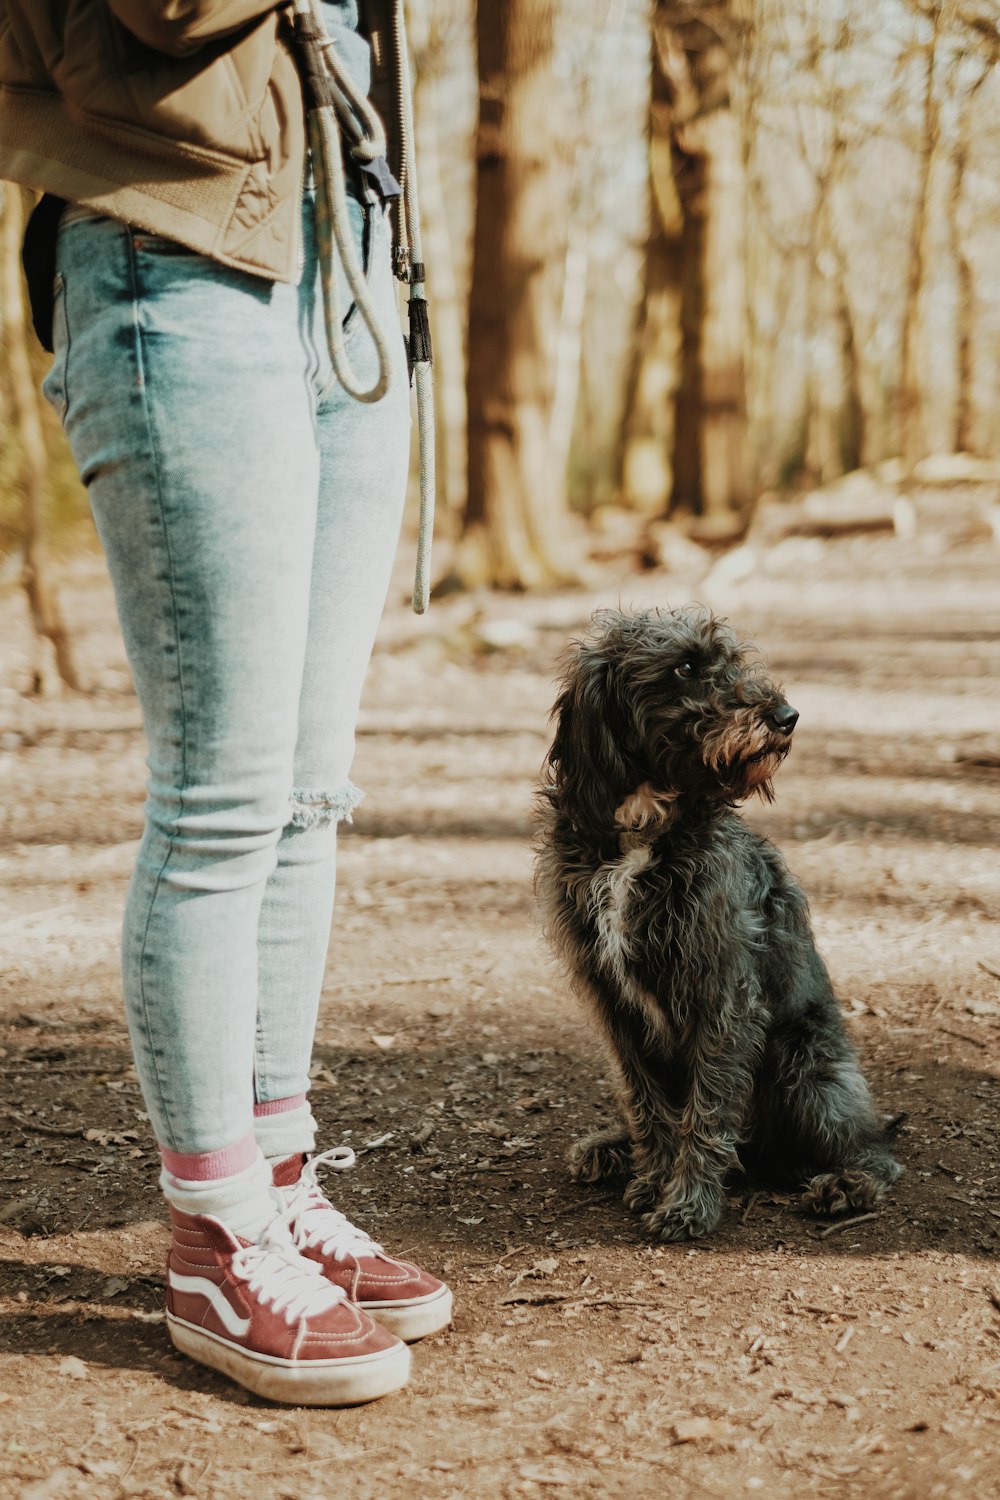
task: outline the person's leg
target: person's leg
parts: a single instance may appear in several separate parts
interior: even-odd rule
[[[323,339],[322,314],[313,261],[308,255],[301,291],[302,317],[322,355],[318,362],[318,430],[321,455],[319,501],[311,583],[308,638],[300,704],[291,817],[278,844],[276,866],[267,883],[258,929],[259,979],[255,1081],[258,1141],[273,1161],[314,1148],[314,1128],[306,1097],[315,1025],[326,960],[334,896],[337,825],[361,798],[349,778],[362,685],[388,586],[405,497],[410,429],[408,380],[390,262],[389,229],[383,210],[350,202],[350,213],[364,250],[370,288],[395,360],[389,392],[377,404],[365,405],[350,397],[331,373]],[[375,373],[375,353],[367,331],[355,310],[345,327],[348,352],[360,379],[370,382]]]
[[[314,1147],[315,1126],[306,1096],[314,1030],[325,965],[334,894],[336,826],[359,798],[349,779],[362,685],[389,581],[405,493],[409,433],[408,388],[402,339],[395,339],[391,388],[377,406],[358,405],[329,377],[318,407],[321,473],[308,640],[296,745],[293,815],[278,845],[276,867],[267,884],[259,929],[260,981],[255,1081],[257,1138],[274,1174],[298,1249],[321,1267],[326,1278],[395,1335],[409,1342],[444,1329],[452,1319],[451,1289],[416,1264],[396,1258],[332,1205],[317,1180],[318,1168],[342,1169],[353,1164],[353,1152],[340,1146],[307,1160]],[[370,283],[383,325],[389,330],[396,315],[386,222],[380,210],[369,211],[368,256]],[[356,314],[348,329],[349,352],[358,374],[367,381],[374,374],[374,351]]]
[[[123,965],[128,1020],[147,1108],[181,1207],[197,1213],[197,1183],[232,1177],[231,1192],[259,1221],[269,1189],[253,1134],[253,1079],[258,986],[257,934],[261,903],[289,812],[307,630],[320,463],[309,369],[312,352],[300,326],[298,289],[261,282],[106,219],[70,222],[59,236],[58,354],[46,391],[61,410],[106,552],[149,743],[148,817],[124,917]],[[250,1228],[236,1206],[226,1222]]]

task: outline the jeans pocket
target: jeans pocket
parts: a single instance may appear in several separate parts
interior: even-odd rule
[[[66,308],[66,283],[62,272],[56,272],[53,285],[53,362],[42,384],[43,394],[57,413],[61,421],[65,425],[68,409],[68,394],[67,371],[69,344],[69,332]]]

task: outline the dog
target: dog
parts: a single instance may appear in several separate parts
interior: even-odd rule
[[[554,713],[555,730],[538,801],[536,888],[545,927],[579,992],[593,1006],[618,1065],[622,1122],[597,1131],[572,1147],[571,1172],[581,1183],[626,1179],[625,1202],[660,1241],[686,1240],[710,1234],[721,1216],[727,1174],[738,1165],[760,1180],[804,1189],[803,1206],[819,1215],[871,1209],[902,1170],[892,1157],[811,929],[806,898],[774,846],[745,823],[735,808],[752,795],[771,801],[773,778],[787,755],[798,716],[753,649],[740,642],[728,624],[701,609],[598,612],[592,635],[569,648]]]

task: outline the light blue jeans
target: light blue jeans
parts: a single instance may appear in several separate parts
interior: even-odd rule
[[[145,1101],[160,1145],[180,1154],[227,1150],[251,1135],[253,1103],[304,1094],[333,914],[336,827],[361,797],[349,779],[360,696],[396,548],[406,484],[410,421],[404,343],[390,332],[396,362],[388,395],[372,406],[348,398],[331,371],[324,334],[315,245],[313,193],[303,201],[304,269],[299,286],[270,284],[108,218],[66,216],[59,232],[55,314],[55,360],[44,391],[62,417],[105,550],[149,746],[146,824],[125,910],[123,964],[127,1016]],[[352,221],[383,327],[398,327],[386,213],[350,199]],[[362,381],[374,376],[375,353],[366,329],[352,308],[344,322],[348,351]]]

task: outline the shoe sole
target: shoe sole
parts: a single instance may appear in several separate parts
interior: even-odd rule
[[[326,1360],[287,1360],[251,1352],[167,1313],[168,1332],[175,1347],[191,1359],[222,1374],[263,1398],[296,1405],[337,1407],[363,1404],[400,1390],[407,1383],[410,1371],[410,1352],[405,1344],[372,1354]]]
[[[407,1343],[416,1341],[446,1328],[452,1321],[453,1296],[449,1287],[443,1287],[423,1298],[394,1302],[361,1302],[359,1306],[382,1327]]]

